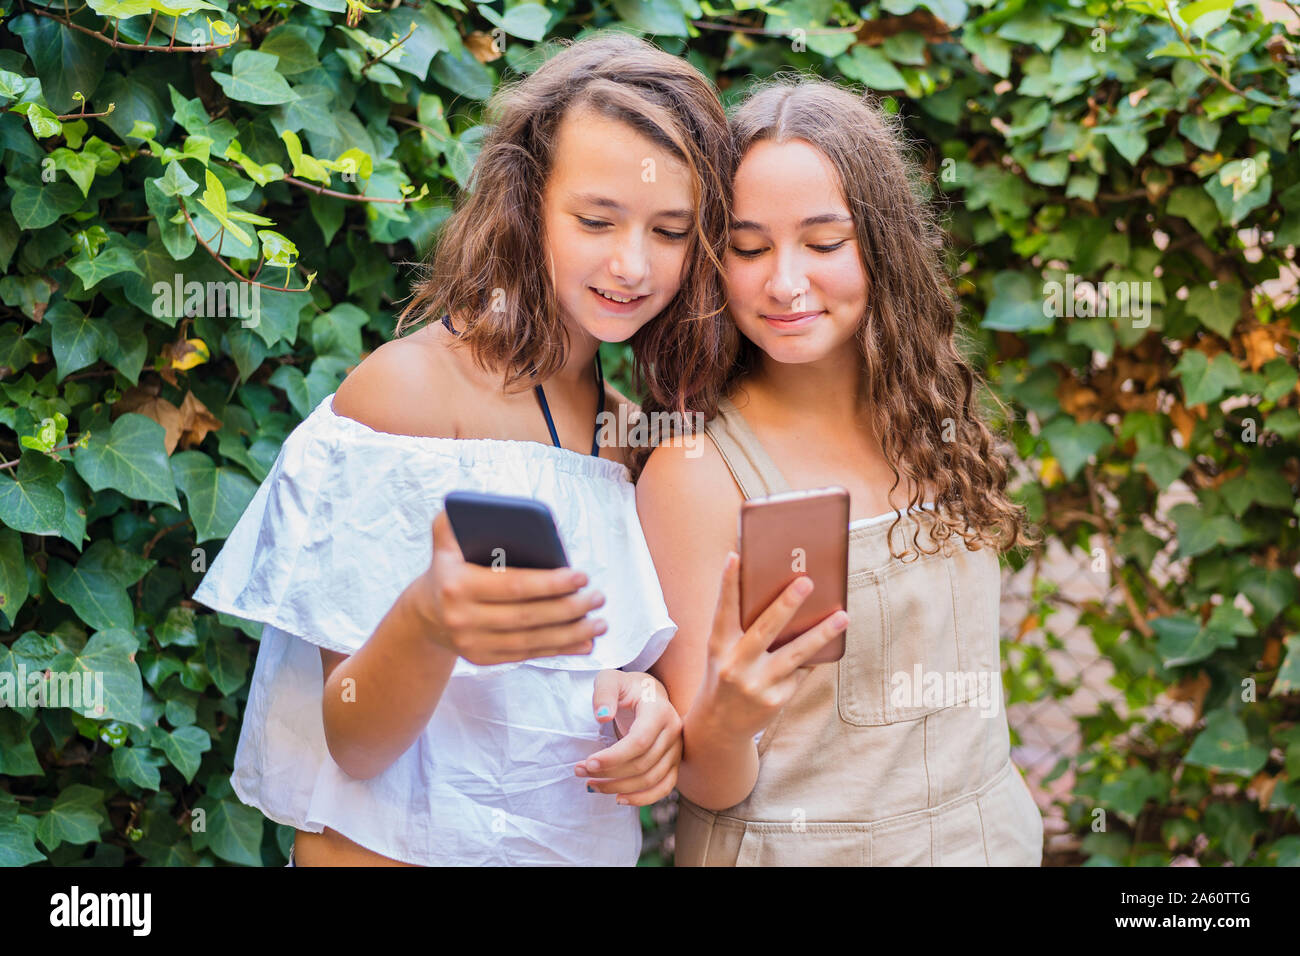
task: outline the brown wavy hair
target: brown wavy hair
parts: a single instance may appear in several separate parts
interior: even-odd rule
[[[757,84],[733,113],[730,123],[738,163],[756,142],[803,140],[819,150],[836,170],[844,198],[853,218],[862,264],[869,282],[868,303],[857,337],[873,423],[894,478],[889,500],[905,475],[914,487],[908,508],[919,506],[926,484],[935,489],[934,552],[947,537],[959,536],[969,551],[988,544],[1000,551],[1035,541],[1023,510],[1006,495],[1008,464],[995,450],[994,436],[982,419],[978,393],[982,383],[957,349],[958,302],[943,260],[944,234],[922,190],[920,170],[907,154],[906,135],[899,116],[885,113],[864,95],[840,85],[809,77],[782,75]],[[741,334],[736,336],[734,360],[700,391],[705,395],[729,394],[757,366],[761,350]],[[913,514],[912,545],[920,552],[921,521]],[[1006,406],[989,391],[988,397],[1006,414]],[[707,417],[716,414],[716,404],[704,410]]]
[[[684,163],[692,177],[695,214],[681,288],[665,309],[630,338],[635,386],[662,404],[692,401],[692,388],[678,385],[698,380],[721,360],[722,262],[729,231],[728,194],[735,161],[725,114],[714,86],[693,65],[627,33],[597,33],[578,41],[552,41],[561,48],[530,75],[502,87],[491,99],[485,117],[488,127],[468,188],[443,226],[432,258],[421,265],[425,275],[412,285],[412,299],[399,316],[396,332],[450,314],[461,334],[454,344],[470,348],[479,367],[503,371],[506,391],[527,389],[529,376],[544,379],[562,368],[570,345],[543,253],[542,207],[560,121],[571,109],[586,108],[626,123]]]

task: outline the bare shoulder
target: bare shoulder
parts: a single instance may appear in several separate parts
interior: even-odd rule
[[[724,516],[729,526],[735,515],[727,515],[728,505],[738,510],[743,497],[724,459],[712,440],[701,432],[693,435],[678,436],[662,443],[652,452],[637,482],[636,489],[638,508],[664,515],[676,515],[679,521],[694,522],[702,519],[711,524],[718,516]]]
[[[336,414],[353,419],[377,431],[403,435],[439,437],[454,437],[456,396],[461,378],[455,371],[453,359],[429,329],[422,329],[403,337],[388,341],[374,350],[346,377],[334,396],[333,407]]]

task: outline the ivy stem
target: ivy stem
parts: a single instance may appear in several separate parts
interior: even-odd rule
[[[370,67],[380,60],[395,48],[404,42],[412,36],[417,26],[413,24],[406,35],[396,40],[387,48],[378,55],[369,59],[363,66],[360,71],[361,75],[365,75]]]
[[[1224,75],[1218,74],[1200,58],[1183,29],[1179,26],[1173,10],[1169,0],[1164,0],[1164,4],[1169,17],[1169,21],[1179,38],[1184,44],[1198,66],[1227,90],[1240,96],[1246,95],[1228,79],[1226,73],[1226,64]]]
[[[157,53],[174,52],[177,48],[170,45],[165,47],[149,44],[138,44],[122,42],[116,39],[116,23],[114,37],[109,37],[102,33],[77,24],[68,19],[55,16],[36,8],[31,8],[29,12],[50,19],[67,27],[92,37],[115,48]],[[228,48],[238,42],[238,36],[229,43],[194,46],[185,46],[178,49],[190,52],[201,53]],[[174,35],[170,40],[174,44]]]
[[[201,235],[189,214],[186,204],[181,200],[180,207],[195,237],[212,259],[239,281],[272,291],[299,292],[307,291],[308,287],[293,289],[286,286],[282,287],[276,287],[250,279],[235,270],[215,251]],[[224,235],[224,225],[218,235]]]
[[[0,463],[0,470],[11,468],[17,466],[22,458],[12,460]],[[72,443],[54,447],[51,451],[69,450],[76,447],[76,443]]]

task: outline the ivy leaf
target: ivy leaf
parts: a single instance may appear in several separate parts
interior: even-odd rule
[[[64,496],[58,485],[64,467],[43,453],[30,449],[23,449],[13,479],[0,477],[0,521],[15,531],[38,535],[59,534],[65,510]]]
[[[111,761],[113,775],[119,780],[129,781],[146,790],[159,790],[162,782],[158,768],[165,762],[161,756],[152,752],[149,747],[131,746],[122,746],[113,750]]]
[[[72,784],[60,792],[53,805],[38,821],[36,833],[39,840],[49,850],[53,850],[65,841],[74,844],[86,844],[98,840],[100,825],[108,821],[103,808],[103,791],[80,784]]]
[[[27,183],[13,176],[7,176],[5,181],[14,191],[10,207],[13,217],[21,230],[39,230],[56,222],[59,218],[80,208],[84,199],[77,187],[70,182],[58,181],[51,183]]]
[[[1214,608],[1210,618],[1205,627],[1236,636],[1249,636],[1257,633],[1257,629],[1243,611],[1234,604],[1225,601]]]
[[[1270,414],[1265,418],[1265,431],[1270,431],[1286,439],[1293,439],[1300,435],[1300,410],[1293,408],[1278,409]]]
[[[139,413],[124,413],[114,421],[106,438],[101,433],[93,434],[87,447],[75,452],[74,465],[78,473],[94,491],[112,488],[133,499],[166,503],[179,510],[180,506],[175,491],[175,484],[165,446],[165,431],[162,425]]]
[[[1296,496],[1287,477],[1276,469],[1252,466],[1243,474],[1224,483],[1219,490],[1234,516],[1241,517],[1252,504],[1258,503],[1268,507],[1290,509],[1296,501]]]
[[[13,622],[29,596],[29,585],[21,534],[8,526],[0,526],[0,611],[9,622]]]
[[[47,858],[40,852],[35,843],[35,832],[38,825],[38,819],[28,814],[20,814],[16,811],[6,814],[3,806],[0,804],[0,867],[21,867],[31,863],[43,861]]]
[[[1067,417],[1058,417],[1042,429],[1042,436],[1047,442],[1068,480],[1072,480],[1094,454],[1098,454],[1113,442],[1113,436],[1110,430],[1098,422],[1078,423]]]
[[[437,53],[430,69],[430,76],[443,86],[459,94],[475,100],[484,100],[491,96],[493,89],[493,74],[467,50],[461,49],[455,53],[445,51]]]
[[[185,495],[189,508],[189,515],[195,526],[196,542],[226,538],[257,491],[257,485],[237,470],[215,466],[209,456],[201,452],[192,450],[174,454],[171,460],[177,485]]]
[[[1251,566],[1237,578],[1237,587],[1252,603],[1258,624],[1262,627],[1267,626],[1282,612],[1296,602],[1299,587],[1294,572],[1288,568],[1266,568]]]
[[[157,183],[158,187],[163,194],[170,197],[181,196],[188,196],[198,188],[198,184],[185,172],[180,160],[168,164],[162,177],[156,178],[150,181]]]
[[[1275,358],[1264,365],[1262,371],[1266,378],[1267,383],[1262,393],[1262,397],[1267,401],[1275,402],[1294,389],[1300,379],[1300,374],[1282,358]]]
[[[134,609],[125,589],[135,582],[157,562],[140,558],[120,548],[110,540],[101,538],[93,543],[80,558],[74,568],[58,558],[50,558],[48,579],[51,592],[61,601],[71,606],[85,622],[93,627],[106,629],[117,628],[128,629],[134,627]]]
[[[218,857],[231,863],[249,866],[261,866],[260,850],[264,817],[258,810],[231,799],[215,799],[208,795],[196,802],[196,807],[205,810],[206,829],[194,832],[190,840],[197,850],[209,849]]]
[[[1149,800],[1155,800],[1158,805],[1168,804],[1172,783],[1166,771],[1154,772],[1144,766],[1134,766],[1126,769],[1117,778],[1104,784],[1098,794],[1099,801],[1111,807],[1125,819],[1134,822]]]
[[[291,160],[293,175],[328,185],[331,181],[330,175],[323,165],[315,158],[303,152],[299,138],[293,131],[285,130],[281,136]]]
[[[154,8],[151,0],[88,0],[88,4],[95,12],[104,16],[122,19],[153,12]]]
[[[61,147],[50,154],[50,158],[55,159],[55,168],[65,171],[82,192],[83,197],[87,198],[99,165],[99,158],[89,150],[79,153],[73,152],[69,149]]]
[[[211,738],[205,730],[196,726],[183,726],[170,733],[156,727],[152,731],[151,744],[161,750],[172,764],[182,775],[188,783],[192,783],[201,763],[202,755],[211,749]]]
[[[992,285],[994,293],[981,323],[982,327],[1000,331],[1021,332],[1051,330],[1056,323],[1048,308],[1051,300],[1035,289],[1029,277],[1024,273],[1012,271],[1001,271],[994,276]]]
[[[196,612],[191,608],[183,607],[174,607],[169,609],[165,618],[153,631],[160,647],[166,647],[174,645],[185,647],[195,647],[199,644],[195,627]]]
[[[1200,505],[1185,503],[1170,508],[1170,516],[1177,526],[1178,549],[1177,558],[1193,557],[1207,552],[1217,546],[1236,547],[1246,540],[1244,529],[1229,515],[1208,516]]]
[[[115,232],[112,238],[93,258],[84,250],[65,264],[79,278],[86,289],[90,289],[106,278],[124,272],[133,272],[139,275],[143,274],[132,253],[131,247]]]
[[[1204,660],[1212,655],[1221,647],[1231,648],[1236,646],[1236,639],[1230,630],[1208,626],[1202,627],[1198,621],[1185,615],[1176,615],[1154,619],[1149,623],[1158,636],[1157,651],[1166,667],[1182,666]]]
[[[1214,331],[1224,338],[1229,338],[1241,314],[1240,309],[1243,293],[1242,287],[1236,282],[1222,283],[1212,289],[1207,286],[1198,286],[1191,290],[1187,300],[1186,307],[1188,314],[1196,316],[1202,324]]]
[[[1268,753],[1265,747],[1252,744],[1245,725],[1237,716],[1225,710],[1215,710],[1207,716],[1205,729],[1198,735],[1184,758],[1185,763],[1227,773],[1250,777],[1259,771],[1267,761]]]
[[[229,213],[227,193],[223,184],[209,167],[205,172],[205,190],[198,202],[235,238],[247,247],[251,241],[250,236],[234,223]]]
[[[117,720],[143,727],[141,716],[143,688],[140,670],[133,660],[139,645],[132,631],[123,629],[99,630],[77,653],[60,655],[51,665],[53,671],[82,674],[83,686],[92,681],[103,687],[102,714],[98,709],[99,700],[83,701],[83,708],[69,708],[86,717]],[[126,571],[128,579],[132,572]]]
[[[1140,449],[1134,458],[1134,463],[1144,469],[1158,488],[1163,491],[1179,478],[1191,463],[1191,457],[1180,449],[1170,446],[1153,444]]]
[[[282,74],[275,71],[278,58],[275,54],[246,49],[236,54],[233,60],[231,73],[213,72],[212,76],[230,99],[261,105],[274,105],[291,102],[298,97]]]
[[[962,31],[961,44],[981,61],[988,70],[999,77],[1008,77],[1010,70],[1011,44],[999,37],[991,34],[987,35],[978,32],[977,28],[969,27]]]
[[[1270,690],[1270,697],[1278,696],[1300,692],[1300,635],[1292,634],[1283,639],[1287,650],[1286,655]]]
[[[233,638],[222,635],[217,635],[208,640],[205,649],[205,664],[214,682],[223,695],[230,696],[243,685],[248,675],[249,665],[249,653],[247,647]]]
[[[1191,406],[1215,401],[1228,389],[1240,386],[1242,381],[1239,367],[1228,352],[1219,352],[1212,361],[1206,357],[1205,353],[1197,349],[1188,349],[1183,353],[1172,374],[1182,377],[1186,405]]]
[[[681,7],[672,0],[614,0],[613,6],[620,19],[650,34],[665,36],[677,36],[684,37],[689,35],[688,26]]]
[[[996,31],[999,36],[1013,42],[1037,45],[1044,52],[1050,53],[1059,43],[1066,33],[1066,27],[1053,19],[1044,11],[1023,9],[1002,25]]]
[[[534,42],[539,42],[544,39],[551,14],[543,5],[527,2],[509,8],[502,17],[486,5],[478,6],[478,12],[495,25],[510,35]],[[671,5],[664,5],[668,11],[677,13],[677,18],[663,17],[668,26],[675,26],[681,21],[680,8],[674,12]],[[619,1],[614,5],[624,19],[629,19],[619,8]],[[653,6],[653,4],[633,3],[626,6]],[[687,35],[681,32],[673,35]]]
[[[25,49],[41,82],[42,94],[48,106],[58,114],[70,113],[78,106],[73,94],[78,91],[87,98],[96,92],[103,75],[110,47],[84,33],[66,28],[52,19],[25,13],[8,22],[9,30],[21,37]]]
[[[322,41],[322,33],[319,28],[305,25],[284,23],[270,31],[259,46],[259,51],[277,56],[276,69],[283,75],[288,76],[310,71],[320,66],[316,53]]]
[[[1191,114],[1186,114],[1180,118],[1178,126],[1179,133],[1202,149],[1208,151],[1214,150],[1220,136],[1221,126],[1220,122],[1211,120],[1205,117]]]
[[[7,708],[0,708],[0,774],[7,776],[40,776],[45,772],[35,754],[31,739],[30,731],[35,721],[26,721],[14,710]]]
[[[1130,126],[1098,126],[1092,131],[1104,134],[1109,140],[1111,144],[1130,165],[1135,165],[1148,149],[1148,142],[1145,133]]]
[[[1272,174],[1262,174],[1254,184],[1242,191],[1246,177],[1239,176],[1226,183],[1221,180],[1219,176],[1213,176],[1204,184],[1204,188],[1214,201],[1222,220],[1228,224],[1235,227],[1250,213],[1268,203],[1272,189]],[[1225,166],[1221,173],[1228,168]]]
[[[59,299],[46,310],[45,320],[51,328],[52,347],[60,381],[73,372],[93,364],[99,357],[106,344],[101,321],[83,312],[78,305],[66,299]]]
[[[906,86],[906,81],[900,72],[879,50],[859,43],[853,47],[849,54],[837,58],[836,63],[846,76],[876,90],[890,90],[901,89]]]

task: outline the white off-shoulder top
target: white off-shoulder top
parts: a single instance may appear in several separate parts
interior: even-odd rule
[[[612,723],[597,724],[591,704],[595,678],[601,669],[644,670],[657,660],[675,632],[636,513],[633,485],[623,464],[536,442],[404,436],[381,432],[333,412],[331,393],[288,436],[267,476],[193,595],[195,600],[215,610],[264,624],[231,780],[238,798],[277,822],[315,833],[327,826],[365,847],[394,859],[421,865],[635,865],[642,845],[638,808],[618,805],[614,794],[589,793],[573,765],[615,741]],[[340,770],[328,753],[323,732],[321,647],[348,655],[362,646],[404,589],[430,565],[433,521],[454,489],[534,497],[551,507],[569,559],[607,599],[598,613],[609,623],[590,653],[479,667],[460,658],[427,728],[411,747],[380,775],[362,781]]]

